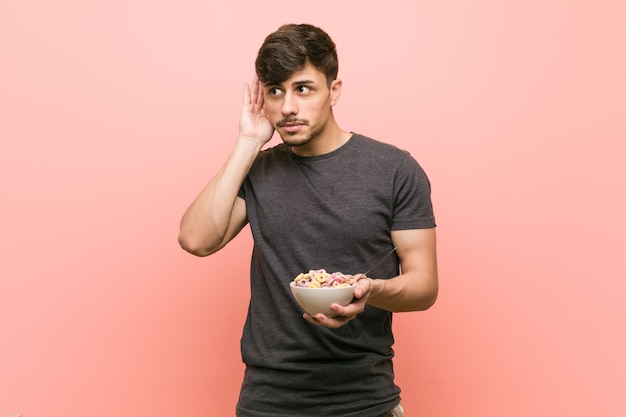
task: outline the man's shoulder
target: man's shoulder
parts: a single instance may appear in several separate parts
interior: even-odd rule
[[[362,134],[354,133],[353,138],[355,144],[355,148],[366,154],[380,158],[403,159],[410,157],[410,153],[406,150],[400,148],[396,145],[366,136]]]
[[[262,149],[257,155],[255,163],[260,163],[273,161],[288,158],[288,151],[286,145],[281,143],[274,146]]]

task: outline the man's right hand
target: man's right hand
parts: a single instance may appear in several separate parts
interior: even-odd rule
[[[274,132],[274,128],[267,116],[265,111],[263,91],[263,85],[255,75],[250,86],[245,84],[244,91],[243,103],[240,116],[239,129],[239,138],[256,141],[261,147],[271,139]]]

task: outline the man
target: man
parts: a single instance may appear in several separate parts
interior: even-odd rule
[[[256,58],[256,78],[245,88],[237,141],[225,163],[189,207],[181,220],[179,241],[184,250],[203,257],[222,249],[249,222],[254,241],[251,265],[251,299],[241,342],[242,356],[246,369],[237,406],[237,417],[354,417],[401,416],[400,389],[394,382],[393,355],[392,312],[425,310],[435,302],[438,290],[435,230],[428,177],[406,151],[341,128],[335,119],[332,107],[339,101],[341,89],[335,44],[325,32],[311,25],[284,25],[266,38]],[[348,306],[332,305],[337,317],[304,314],[290,293],[289,284],[298,273],[320,268],[352,274],[363,272],[395,247],[397,256],[387,257],[368,277],[362,276],[354,292],[354,301]],[[284,143],[262,151],[276,130]]]

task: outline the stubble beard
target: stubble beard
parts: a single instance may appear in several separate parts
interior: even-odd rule
[[[300,119],[295,116],[286,117],[276,123],[275,128],[279,133],[284,144],[291,147],[299,147],[307,144],[319,134],[319,131],[314,129],[310,130],[307,136],[305,132],[285,132],[278,129],[290,123],[301,123],[304,129],[310,128],[310,122],[306,119]],[[305,134],[306,136],[300,136]]]
[[[316,131],[312,131],[308,136],[297,138],[295,134],[293,136],[286,134],[281,136],[282,140],[287,146],[294,147],[298,147],[303,146],[307,144],[317,136],[320,133]]]
[[[299,136],[307,132],[295,132],[291,134],[287,132],[279,132],[281,138],[286,145],[292,147],[300,147],[305,145],[310,142],[320,134],[321,129],[311,129],[306,136]],[[308,120],[302,120],[306,128],[310,128],[310,124]],[[280,127],[280,122],[276,128]]]

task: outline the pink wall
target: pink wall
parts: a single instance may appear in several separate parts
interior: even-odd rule
[[[88,416],[232,416],[242,371],[238,345],[248,299],[247,270],[251,241],[246,230],[231,246],[210,258],[198,259],[184,253],[176,243],[179,216],[226,156],[235,137],[242,84],[251,78],[254,56],[264,36],[283,23],[308,21],[326,28],[338,43],[345,92],[336,110],[342,126],[410,149],[430,175],[439,228],[441,296],[433,310],[396,316],[398,377],[410,417],[626,416],[626,312],[623,293],[626,289],[625,151],[626,127],[626,8],[623,1],[362,1],[322,1],[305,4],[274,0],[261,2],[157,1],[0,0],[0,260],[0,417],[19,412],[25,417]]]

